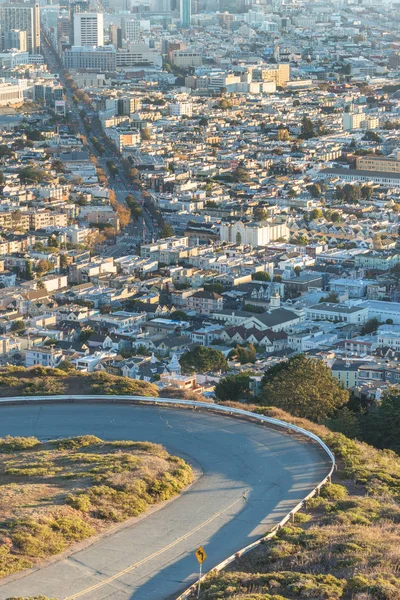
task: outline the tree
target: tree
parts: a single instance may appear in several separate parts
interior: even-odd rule
[[[46,182],[50,180],[50,175],[46,171],[31,166],[27,166],[22,168],[18,171],[18,175],[21,183],[26,184]]]
[[[1,170],[0,173],[0,186],[3,186],[5,183],[5,177],[3,172]]]
[[[27,139],[31,140],[32,141],[42,141],[46,139],[45,136],[38,130],[35,129],[31,130],[27,130],[26,133]]]
[[[335,416],[327,421],[326,425],[332,430],[341,433],[347,437],[352,438],[356,438],[361,436],[361,430],[360,421],[357,414],[356,414],[346,406],[345,406],[339,410]]]
[[[285,128],[279,128],[277,134],[277,141],[283,141],[285,142],[290,141],[290,136],[289,131]]]
[[[29,259],[25,263],[25,278],[28,280],[32,280],[34,279],[34,275],[32,263]]]
[[[365,185],[361,187],[361,196],[362,198],[367,200],[371,198],[374,192],[374,188],[371,186]]]
[[[0,159],[4,158],[5,157],[9,157],[14,156],[14,151],[6,145],[5,144],[1,144],[0,147]]]
[[[323,213],[321,209],[316,208],[310,211],[310,219],[313,220],[323,217]]]
[[[187,352],[182,355],[180,362],[183,372],[190,373],[198,372],[203,373],[209,371],[226,371],[228,368],[228,363],[223,353],[218,350],[201,346],[196,346],[194,349]]]
[[[255,220],[258,221],[263,221],[267,219],[268,217],[268,213],[266,209],[262,207],[255,207],[253,211],[253,215]]]
[[[22,320],[16,320],[18,321],[14,321],[11,325],[11,331],[14,332],[21,332],[25,330],[25,322]]]
[[[229,355],[237,358],[241,364],[255,363],[256,357],[257,352],[255,346],[251,343],[247,346],[243,346],[237,345],[235,349]]]
[[[301,125],[301,132],[300,137],[304,139],[309,139],[315,136],[314,125],[312,121],[307,117],[303,117]]]
[[[146,127],[140,130],[142,131],[140,132],[142,141],[148,141],[152,140],[151,132],[150,131],[148,127]]]
[[[321,194],[321,187],[318,183],[315,183],[308,185],[307,188],[306,188],[312,196],[314,198],[318,198]]]
[[[36,286],[37,284],[37,289],[43,290],[47,290],[46,285],[42,280],[38,280]]]
[[[75,368],[71,361],[70,361],[66,359],[62,361],[61,361],[58,366],[57,368],[68,373],[72,371],[75,371]]]
[[[142,214],[142,209],[139,205],[135,198],[130,194],[129,193],[125,200],[130,212],[133,219],[138,220],[139,218]]]
[[[361,331],[361,335],[367,335],[375,332],[379,326],[381,324],[380,323],[377,318],[371,318],[362,326]]]
[[[247,170],[242,167],[238,167],[234,170],[233,174],[234,180],[237,182],[248,182],[250,179],[250,177],[247,171]]]
[[[214,292],[218,294],[222,294],[226,289],[224,285],[218,282],[210,282],[212,283],[208,283],[204,284],[204,289],[205,291]]]
[[[65,167],[64,163],[60,160],[58,159],[54,159],[52,163],[51,168],[54,170],[58,173],[65,173]]]
[[[214,392],[218,401],[237,401],[248,397],[249,393],[250,377],[248,373],[241,373],[234,375],[229,375],[220,379],[220,381],[216,384]]]
[[[184,321],[188,321],[190,320],[188,316],[185,312],[180,310],[175,310],[177,311],[173,311],[169,316],[170,319],[175,320]]]
[[[61,255],[60,253],[60,266],[63,270],[64,269],[68,266],[68,258],[67,254],[62,253]]]
[[[323,361],[316,359],[310,359],[303,355],[298,355],[285,362],[280,363],[265,373],[263,380],[263,390],[259,399],[261,404],[279,407],[295,416],[309,419],[317,422],[321,422],[334,415],[336,411],[348,402],[349,392],[343,389],[332,376],[330,371]]]
[[[327,296],[323,297],[320,298],[319,303],[326,303],[324,302],[331,303],[339,303],[339,299],[337,293],[335,292],[330,292]]]
[[[49,236],[47,243],[48,246],[51,247],[58,248],[59,244],[59,243],[55,235],[53,234]]]
[[[382,141],[381,137],[375,132],[371,130],[368,130],[363,137],[363,140],[368,141],[379,143]]]
[[[262,281],[267,282],[271,281],[271,278],[268,272],[264,271],[259,271],[255,273],[252,273],[251,277],[253,281]]]
[[[164,221],[161,228],[160,233],[160,238],[166,238],[171,237],[174,235],[174,231],[170,224],[168,222]]]
[[[396,388],[391,388],[383,393],[381,403],[378,409],[378,419],[376,424],[382,446],[393,450],[399,453],[400,451],[400,391]]]
[[[40,259],[36,267],[36,270],[39,275],[41,275],[53,269],[53,264],[49,261],[45,259]]]

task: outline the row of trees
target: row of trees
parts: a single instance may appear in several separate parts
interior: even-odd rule
[[[336,186],[335,195],[338,200],[341,200],[347,203],[357,203],[361,199],[369,200],[373,194],[374,190],[372,186],[365,185],[363,186],[346,184],[343,186],[340,185]]]

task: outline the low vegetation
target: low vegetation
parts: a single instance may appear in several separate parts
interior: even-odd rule
[[[304,419],[293,417],[280,409],[248,405],[249,410],[291,422],[312,431],[321,437],[335,453],[339,467],[333,483],[326,486],[320,495],[309,502],[306,510],[296,516],[295,523],[283,527],[276,538],[240,559],[228,570],[219,575],[211,573],[203,584],[202,599],[259,600],[292,600],[305,598],[315,600],[400,600],[400,576],[399,572],[400,550],[400,457],[392,451],[376,449]],[[227,403],[243,408],[243,404]]]
[[[124,441],[106,442],[94,436],[87,435],[79,437],[55,440],[44,443],[33,437],[7,437],[0,440],[0,577],[31,567],[39,560],[62,552],[76,542],[80,542],[102,531],[111,525],[141,514],[151,505],[171,498],[183,490],[192,480],[192,469],[180,458],[169,455],[161,445],[146,442]]]
[[[97,395],[119,395],[158,396],[158,389],[156,385],[146,382],[112,375],[104,372],[88,373],[79,372],[74,370],[65,370],[49,368],[40,366],[29,369],[21,367],[8,367],[0,370],[0,397],[15,396],[44,395],[66,395],[70,394]]]

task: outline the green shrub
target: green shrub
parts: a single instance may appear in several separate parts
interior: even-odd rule
[[[66,498],[66,503],[77,510],[85,513],[89,512],[91,508],[91,504],[90,497],[86,494],[83,493],[78,495],[68,494]]]
[[[335,500],[340,500],[346,498],[348,494],[347,490],[344,486],[336,484],[328,483],[321,488],[320,494],[323,498],[327,498]]]
[[[11,530],[11,538],[14,546],[19,552],[29,557],[40,558],[60,553],[66,548],[67,544],[62,534],[53,530],[49,523],[40,523],[31,518],[18,520],[13,523]]]
[[[57,517],[51,525],[51,528],[55,531],[61,533],[65,540],[72,541],[81,541],[95,534],[94,528],[77,516],[73,517]]]
[[[23,569],[29,568],[33,566],[33,563],[29,560],[25,558],[14,556],[10,553],[10,547],[6,544],[2,544],[0,547],[0,578],[7,576]]]
[[[29,450],[36,447],[42,443],[35,437],[17,437],[7,436],[4,438],[0,438],[0,452],[13,452],[18,451]]]
[[[65,393],[66,389],[66,385],[62,382],[56,379],[48,378],[39,378],[26,379],[23,387],[21,391],[22,395],[61,395]]]
[[[158,387],[154,384],[149,383],[144,381],[131,379],[126,377],[120,377],[101,372],[91,375],[91,393],[109,395],[125,395],[150,396],[158,397]]]
[[[76,449],[93,445],[97,445],[103,443],[101,439],[93,435],[83,435],[70,438],[66,438],[59,440],[51,440],[51,442],[56,448],[66,450]]]

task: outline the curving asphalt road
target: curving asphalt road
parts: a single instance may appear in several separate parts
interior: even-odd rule
[[[42,594],[62,600],[80,599],[85,600],[164,600],[175,597],[196,579],[198,566],[193,551],[202,544],[208,556],[203,568],[209,570],[229,555],[257,539],[288,512],[322,480],[329,470],[327,461],[316,446],[272,429],[248,422],[218,415],[187,410],[143,406],[58,404],[48,405],[0,406],[0,437],[7,435],[33,435],[45,439],[91,433],[105,439],[124,439],[145,440],[164,444],[169,452],[179,455],[201,469],[202,475],[191,488],[177,499],[132,525],[66,558],[0,586],[0,600],[15,596]]]

